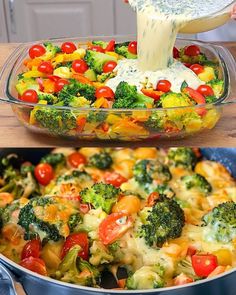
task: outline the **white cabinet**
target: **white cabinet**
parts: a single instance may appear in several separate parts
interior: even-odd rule
[[[11,42],[28,41],[51,38],[96,35],[107,35],[135,33],[135,16],[129,6],[124,4],[121,0],[4,0],[7,10],[7,19],[9,31],[9,37]]]
[[[8,41],[7,32],[6,21],[5,16],[5,12],[3,0],[0,0],[0,42],[6,42]]]

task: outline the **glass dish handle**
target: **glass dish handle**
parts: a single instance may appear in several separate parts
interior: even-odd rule
[[[15,295],[26,295],[25,291],[24,290],[22,284],[17,281],[16,280],[14,276],[9,269],[8,269],[0,263],[0,284],[4,282],[4,286],[5,284],[7,288],[10,289],[10,293],[6,293],[6,294]]]
[[[220,105],[224,105],[235,104],[236,102],[236,60],[233,56],[231,52],[226,48],[222,46],[215,44],[213,46],[218,53],[223,59],[228,69],[230,82],[231,88],[231,98],[230,100],[221,102]]]
[[[20,56],[24,47],[24,44],[22,44],[16,47],[13,51],[8,57],[2,68],[0,72],[0,100],[4,102],[9,102],[9,100],[5,98],[5,94],[4,92],[6,89],[8,77],[13,67],[13,65]]]

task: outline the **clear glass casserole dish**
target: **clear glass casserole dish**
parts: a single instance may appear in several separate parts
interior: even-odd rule
[[[192,40],[178,39],[176,45],[178,47],[184,47],[191,44],[197,45],[201,47],[201,51],[207,55],[207,57],[219,63],[219,68],[220,76],[224,81],[225,86],[223,95],[213,104],[198,105],[189,107],[144,109],[112,109],[82,108],[62,107],[50,105],[43,105],[37,104],[38,109],[48,111],[47,121],[51,123],[49,128],[47,122],[39,124],[36,120],[32,119],[32,112],[36,105],[31,103],[26,103],[19,100],[15,88],[17,77],[24,70],[23,61],[28,56],[28,50],[33,44],[31,43],[20,45],[11,55],[6,62],[0,75],[1,88],[0,89],[0,100],[11,105],[13,111],[20,122],[33,132],[39,132],[54,136],[66,137],[74,139],[81,139],[94,140],[92,139],[131,141],[161,138],[181,138],[207,130],[213,129],[221,117],[224,106],[236,103],[233,99],[236,94],[236,64],[234,59],[228,50],[220,46]],[[110,36],[108,37],[93,37],[49,40],[54,44],[60,44],[66,41],[71,41],[85,47],[88,41],[95,40],[100,40],[109,41],[114,38],[117,42],[129,41],[134,39],[134,36]],[[70,118],[71,113],[75,116],[78,123],[76,128],[71,129]],[[100,118],[98,123],[91,124],[88,117],[95,115]],[[52,109],[58,119],[60,116],[60,120],[53,121],[51,114]],[[201,118],[192,119],[192,115],[199,113],[202,113]],[[165,128],[159,125],[158,121],[165,120]],[[150,116],[155,119],[153,124],[148,123]],[[191,119],[182,121],[182,118],[189,116]],[[46,41],[42,41],[38,43],[43,43]]]

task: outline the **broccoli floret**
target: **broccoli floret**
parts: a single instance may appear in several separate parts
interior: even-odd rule
[[[70,232],[73,232],[78,225],[82,222],[82,219],[79,213],[74,213],[76,214],[72,214],[69,219],[68,223],[70,230]]]
[[[97,286],[100,280],[100,274],[98,270],[92,266],[87,262],[83,260],[78,257],[78,253],[81,251],[81,247],[77,245],[73,247],[72,247],[64,258],[60,265],[58,270],[55,275],[57,279],[61,280],[62,281],[80,285],[84,286],[88,286],[95,287]]]
[[[64,86],[62,90],[60,92],[58,96],[60,102],[63,102],[64,107],[65,106],[80,107],[85,106],[89,106],[90,103],[95,101],[95,94],[96,88],[88,84],[84,84],[77,81],[73,79],[71,79],[69,84]]]
[[[179,93],[169,92],[171,93],[169,93],[162,95],[160,100],[163,108],[184,107],[192,105],[191,104],[191,102],[189,98],[185,94]],[[176,111],[177,113],[179,112],[177,111]]]
[[[113,72],[109,72],[111,73],[102,73],[102,74],[97,76],[97,81],[101,83],[105,83],[107,80],[115,77],[115,73]]]
[[[29,203],[24,206],[20,211],[18,224],[21,226],[25,229],[25,236],[24,236],[26,240],[38,237],[38,235],[37,231],[39,230],[41,233],[42,231],[43,239],[56,241],[60,240],[61,236],[58,229],[55,224],[51,224],[48,222],[43,221],[36,217],[34,209],[36,208],[34,207],[43,207],[45,210],[45,207],[54,204],[53,200],[49,198],[34,198],[29,201]]]
[[[92,245],[90,248],[90,257],[89,261],[92,265],[97,266],[101,265],[102,264],[106,264],[110,263],[114,261],[114,257],[113,256],[110,252],[110,245],[109,248],[105,247],[103,243],[95,240],[96,241],[93,241]]]
[[[211,104],[215,103],[217,101],[217,97],[215,96],[207,96],[206,99],[206,103]]]
[[[13,194],[14,198],[18,199],[22,197],[26,198],[38,195],[39,192],[39,188],[33,174],[34,170],[34,166],[22,166],[18,167],[21,169],[15,168],[13,159],[14,155],[10,155],[6,158],[2,159],[1,168],[2,169],[3,169],[2,173],[2,177],[3,185],[0,189],[0,193],[3,192],[7,192]],[[15,160],[17,161],[19,160],[16,156]]]
[[[165,196],[160,196],[156,203],[148,213],[147,217],[144,223],[141,227],[140,232],[141,237],[144,237],[145,241],[149,247],[160,247],[166,242],[170,239],[174,239],[180,237],[184,226],[185,222],[184,212],[175,200],[166,198]]]
[[[203,53],[200,54],[196,56],[191,56],[185,55],[185,48],[181,48],[183,49],[180,49],[180,56],[179,60],[183,63],[185,63],[196,64],[196,63],[204,65],[205,63],[209,62],[206,55]]]
[[[177,167],[181,166],[189,169],[193,169],[195,166],[197,162],[197,158],[195,154],[191,148],[170,148],[168,152],[168,159],[170,164]]]
[[[115,45],[115,52],[120,55],[128,59],[137,59],[137,55],[135,54],[130,53],[128,49],[129,43],[131,42],[123,42],[125,43],[120,43]]]
[[[177,264],[177,266],[175,274],[177,276],[183,274],[184,274],[193,279],[194,281],[199,279],[198,275],[197,277],[194,270],[192,266],[192,263],[190,259],[187,258],[182,260]]]
[[[115,101],[112,107],[115,108],[145,108],[153,106],[154,101],[153,99],[142,94],[137,92],[137,87],[135,86],[130,85],[126,82],[120,82],[116,89],[115,94]]]
[[[165,165],[161,163],[157,160],[142,160],[135,164],[135,165],[133,169],[134,179],[142,185],[153,182],[153,180],[158,180],[162,182],[163,183],[170,181],[172,177],[170,172],[168,166]]]
[[[46,53],[44,54],[43,59],[49,60],[50,59],[51,59],[56,56],[56,54],[61,52],[61,48],[52,44],[51,42],[46,42],[43,44],[46,49]]]
[[[81,197],[83,202],[92,204],[95,209],[102,208],[105,212],[109,214],[113,205],[115,204],[117,200],[120,193],[120,190],[110,184],[99,183],[95,183],[91,188],[87,188],[81,191],[80,194]]]
[[[16,211],[20,209],[20,203],[17,199],[17,201],[15,201],[8,205],[4,208],[0,208],[0,213],[2,225],[6,224],[10,222],[11,222],[13,215],[12,215],[14,211]]]
[[[173,198],[175,197],[175,193],[172,188],[171,188],[166,184],[161,184],[160,186],[159,184],[155,190],[157,192],[161,195],[163,195],[169,198]]]
[[[52,94],[40,92],[38,92],[38,97],[39,101],[47,101],[47,104],[50,105],[56,104],[58,102],[58,98]]]
[[[117,59],[113,56],[99,52],[92,51],[88,49],[84,58],[87,63],[91,69],[92,68],[96,73],[101,74],[103,71],[103,67],[106,62],[113,61],[117,61]]]
[[[181,180],[185,185],[186,189],[189,190],[193,188],[198,190],[205,194],[209,194],[212,190],[212,186],[210,184],[206,179],[206,178],[199,174],[194,174],[192,175],[183,176],[181,179]]]
[[[76,170],[74,170],[69,173],[69,174],[67,173],[58,177],[56,181],[57,185],[58,184],[66,182],[87,182],[85,183],[91,182],[92,179],[90,175],[84,171]]]
[[[103,49],[107,49],[106,48],[108,44],[108,42],[103,41],[99,40],[96,40],[92,41],[92,44],[97,46],[101,46]]]
[[[105,122],[107,115],[107,113],[99,111],[100,112],[96,112],[92,111],[93,112],[89,112],[87,118],[87,122],[90,123],[101,123]]]
[[[52,153],[47,155],[43,157],[42,157],[40,162],[43,163],[47,163],[55,167],[56,166],[60,164],[64,164],[66,159],[65,160],[65,155],[61,153]]]
[[[35,119],[41,126],[49,130],[51,133],[56,134],[65,134],[69,131],[77,127],[76,117],[74,113],[71,111],[62,111],[45,107],[43,108],[38,108],[34,110],[33,109]]]
[[[158,111],[156,112],[152,112],[152,113],[148,119],[145,123],[145,125],[146,127],[154,130],[159,131],[163,130],[164,127],[167,119],[164,113]]]
[[[164,287],[165,283],[163,277],[159,274],[156,266],[143,266],[133,274],[129,276],[126,282],[126,285],[127,289],[136,290],[151,289],[155,289]]]
[[[215,97],[218,98],[223,94],[224,90],[224,81],[222,80],[217,79],[213,80],[207,83],[207,84],[211,86],[214,92]]]
[[[103,153],[92,155],[89,159],[89,163],[90,165],[102,170],[105,170],[110,168],[113,163],[113,161],[109,153],[105,152],[101,152]]]
[[[231,201],[219,205],[216,207],[211,211],[205,215],[204,215],[202,219],[203,221],[203,225],[206,229],[205,234],[207,240],[220,242],[224,243],[228,243],[232,241],[232,240],[236,238],[236,203]]]

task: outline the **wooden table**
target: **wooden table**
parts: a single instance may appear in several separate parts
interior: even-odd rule
[[[22,126],[19,123],[13,114],[10,106],[5,104],[0,104],[0,147],[44,147],[67,146],[127,146],[131,147],[140,146],[154,146],[163,147],[176,146],[219,147],[236,147],[236,106],[232,105],[228,107],[225,107],[223,117],[214,130],[209,131],[189,138],[175,141],[171,140],[168,141],[164,140],[148,141],[140,143],[122,143],[106,142],[102,141],[98,142],[74,141],[63,140],[32,133],[27,130]],[[0,69],[7,57],[17,45],[15,44],[0,44]],[[236,58],[236,43],[224,43],[223,45],[227,47],[233,54]],[[236,81],[232,82],[236,84]]]

